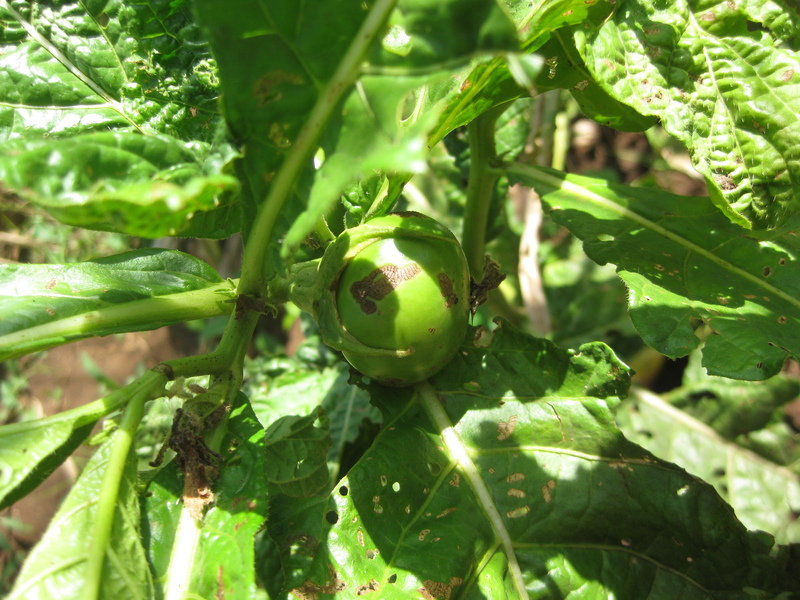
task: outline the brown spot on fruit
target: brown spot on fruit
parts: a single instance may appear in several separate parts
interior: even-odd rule
[[[393,291],[403,282],[412,278],[421,272],[420,267],[414,263],[401,268],[390,264],[375,269],[364,278],[351,284],[350,291],[353,297],[365,314],[374,314],[377,310],[377,306],[374,301],[379,301]]]

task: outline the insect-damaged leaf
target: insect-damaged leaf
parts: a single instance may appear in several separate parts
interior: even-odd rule
[[[373,446],[327,498],[301,502],[278,500],[269,529],[284,551],[287,586],[299,597],[326,595],[345,598],[377,592],[381,597],[543,598],[580,592],[589,596],[637,598],[655,594],[666,597],[703,598],[762,585],[761,576],[772,577],[770,585],[780,585],[780,564],[768,560],[769,545],[747,532],[712,487],[626,441],[614,424],[614,411],[628,385],[628,371],[603,344],[587,344],[574,353],[559,349],[550,343],[529,337],[502,325],[488,345],[468,343],[448,367],[416,391],[372,387],[373,400],[385,410],[385,427]]]

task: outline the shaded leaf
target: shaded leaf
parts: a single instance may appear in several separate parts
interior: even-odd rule
[[[84,262],[62,265],[0,265],[0,332],[0,360],[47,348],[86,337],[141,330],[152,329],[184,320],[216,316],[231,313],[233,291],[230,283],[222,281],[218,274],[204,262],[181,252],[161,249],[142,249]]]
[[[633,324],[646,343],[668,357],[683,357],[701,343],[695,331],[702,322],[711,329],[703,349],[703,364],[711,374],[741,379],[764,379],[779,372],[787,356],[800,356],[797,332],[800,315],[800,266],[794,258],[798,246],[792,235],[775,232],[758,239],[723,216],[708,198],[683,197],[651,189],[640,189],[543,169],[509,166],[513,176],[528,185],[535,186],[550,209],[552,218],[583,240],[586,253],[598,264],[613,263],[630,290],[629,302]]]
[[[278,487],[282,493],[292,496],[304,497],[313,495],[319,492],[328,484],[329,476],[326,459],[331,443],[329,430],[330,420],[322,407],[318,406],[307,416],[284,416],[274,421],[265,431],[264,446],[267,479]]]
[[[800,97],[797,92],[800,75],[800,59],[795,52],[776,44],[769,32],[774,27],[784,36],[792,29],[787,23],[798,20],[797,11],[770,1],[759,10],[751,3],[718,2],[697,0],[676,4],[647,0],[620,2],[611,17],[597,29],[577,30],[583,39],[578,45],[593,75],[615,98],[630,105],[642,114],[659,116],[665,129],[680,140],[690,150],[695,168],[705,176],[713,200],[735,223],[760,229],[779,226],[800,208],[796,192],[800,178],[800,160],[796,152],[800,137]],[[748,17],[760,19],[764,28],[750,26]]]
[[[6,508],[32,491],[57,469],[90,434],[97,419],[87,421],[78,417],[71,419],[69,415],[59,414],[48,418],[28,422],[24,425],[8,426],[0,428],[0,452],[4,457],[3,465],[0,469],[0,509]]]
[[[375,444],[326,499],[278,502],[269,529],[283,549],[287,586],[298,597],[353,597],[371,592],[383,597],[560,598],[578,594],[594,597],[746,598],[745,587],[764,585],[773,591],[786,584],[780,562],[768,558],[769,542],[747,533],[712,487],[626,441],[614,424],[614,412],[628,385],[628,371],[603,344],[588,344],[572,353],[502,326],[488,345],[467,343],[449,366],[416,391],[371,387],[373,399],[385,413],[385,425]]]
[[[254,574],[254,538],[267,516],[267,483],[264,477],[263,431],[245,397],[240,394],[230,414],[227,433],[223,441],[223,460],[218,483],[214,486],[215,502],[207,511],[202,522],[195,522],[182,507],[180,500],[183,490],[182,478],[174,461],[163,468],[148,486],[143,503],[142,524],[144,545],[157,582],[158,598],[178,593],[207,598],[223,597],[229,600],[250,600],[257,596]]]
[[[86,584],[86,567],[88,554],[97,550],[91,548],[96,513],[106,466],[114,442],[114,437],[100,447],[91,459],[51,522],[46,533],[28,557],[8,599],[28,600],[83,597]],[[139,535],[139,503],[135,454],[131,452],[126,463],[117,499],[103,498],[116,504],[109,546],[106,550],[99,597],[108,598],[146,600],[153,597],[153,582]]]

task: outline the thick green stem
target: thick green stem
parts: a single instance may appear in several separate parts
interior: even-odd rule
[[[486,229],[492,193],[500,173],[491,166],[496,157],[494,137],[497,118],[509,107],[507,103],[486,112],[471,122],[468,127],[470,150],[470,169],[462,239],[462,243],[472,278],[478,281],[482,278],[484,263]]]
[[[111,332],[144,330],[181,321],[210,318],[230,314],[232,309],[233,285],[228,281],[202,289],[149,298],[112,306],[60,319],[0,336],[0,347],[10,349],[0,352],[0,360],[15,358],[31,352],[43,350],[69,342],[95,335],[106,335]]]
[[[105,560],[110,542],[118,496],[136,431],[144,413],[144,406],[147,401],[159,395],[163,389],[167,379],[163,374],[155,371],[149,371],[136,382],[134,392],[127,405],[120,425],[114,436],[99,495],[87,560],[84,592],[83,596],[85,600],[95,600],[99,598]]]
[[[325,126],[342,98],[356,80],[369,47],[383,29],[383,25],[394,7],[396,0],[377,0],[367,16],[353,42],[340,63],[338,68],[320,95],[294,145],[271,185],[267,198],[259,210],[245,250],[239,293],[260,296],[264,285],[264,262],[267,250],[271,243],[275,223],[300,174],[310,157]]]

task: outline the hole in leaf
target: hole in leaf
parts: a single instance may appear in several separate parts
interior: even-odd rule
[[[346,485],[342,485],[338,490],[340,495],[343,496],[347,496],[349,492],[349,490],[347,486]]]
[[[387,581],[389,582],[387,583],[393,584],[395,583],[397,579],[397,575],[395,574],[391,574],[393,575],[390,575]]]
[[[438,463],[432,462],[428,462],[428,466],[429,472],[433,475],[438,475],[441,471],[441,467]]]
[[[328,522],[333,525],[337,523],[338,521],[338,514],[336,511],[332,510],[327,512],[325,517]]]

